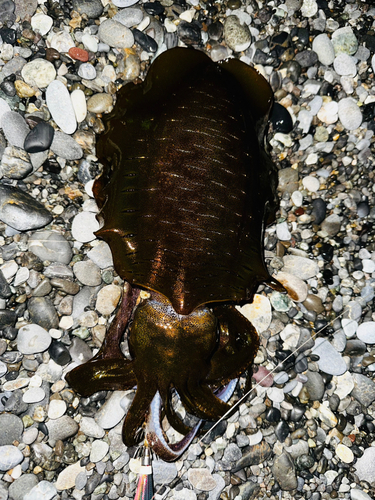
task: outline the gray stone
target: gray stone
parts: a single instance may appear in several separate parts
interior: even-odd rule
[[[100,241],[88,252],[87,256],[99,267],[103,269],[113,266],[113,262],[112,253],[108,244],[104,241]]]
[[[344,359],[342,357],[326,338],[317,338],[315,341],[315,345],[311,353],[318,355],[320,359],[317,362],[320,370],[324,372],[329,374],[338,376],[344,374],[347,370],[347,366]]]
[[[313,41],[312,48],[317,54],[319,60],[323,65],[328,66],[332,64],[334,60],[335,56],[334,48],[332,43],[329,37],[324,33],[323,33],[316,36]]]
[[[353,376],[354,388],[351,393],[352,396],[364,406],[367,407],[375,400],[375,384],[370,377],[357,373],[353,373],[352,376]]]
[[[56,131],[51,145],[51,149],[56,155],[68,160],[76,160],[82,158],[83,155],[83,151],[80,145],[69,135],[60,131]]]
[[[24,497],[32,488],[38,484],[38,480],[35,474],[23,474],[12,483],[9,488],[9,498],[13,500],[24,500]]]
[[[72,257],[72,250],[70,245],[63,235],[53,231],[39,231],[32,234],[29,239],[29,250],[39,257],[42,261],[47,260],[51,262],[59,262],[68,265]]]
[[[317,372],[313,372],[308,370],[305,374],[308,380],[303,386],[307,389],[309,396],[310,401],[319,401],[323,398],[325,391],[325,387],[323,379],[321,375]]]
[[[68,89],[66,87],[63,83],[58,80],[53,80],[48,86],[46,90],[46,102],[53,119],[65,134],[73,134],[77,127],[77,124],[74,110]]]
[[[30,130],[25,120],[18,112],[11,111],[4,114],[1,122],[5,137],[12,146],[16,146],[23,149],[25,139]]]
[[[51,300],[47,297],[33,297],[28,300],[28,308],[31,320],[38,325],[47,330],[54,328],[58,328],[59,321],[56,309]]]
[[[132,32],[127,28],[120,23],[111,19],[107,19],[100,25],[98,33],[99,38],[102,42],[107,44],[111,47],[122,48],[130,48],[134,43],[134,37]]]
[[[354,130],[358,128],[361,124],[363,119],[361,110],[356,103],[351,97],[347,97],[340,100],[338,104],[338,115],[341,122],[344,127],[349,130]]]
[[[137,3],[138,3],[139,0],[113,0],[113,4],[118,7],[122,8],[127,7],[129,7]]]
[[[86,14],[88,18],[92,18],[93,19],[97,18],[102,14],[103,10],[103,3],[99,0],[73,0],[73,10],[74,10],[81,14]]]
[[[91,286],[97,286],[101,284],[101,276],[100,269],[90,260],[85,261],[80,261],[74,264],[73,269],[74,273],[79,281],[84,285]]]
[[[80,65],[78,69],[78,75],[82,78],[88,80],[92,80],[96,78],[96,71],[95,67],[91,64],[87,62]]]
[[[2,158],[1,162],[0,171],[0,177],[2,176],[13,179],[22,179],[26,177],[33,169],[28,153],[25,150],[15,146],[10,146],[5,148]]]
[[[20,17],[21,21],[22,21],[27,17],[31,16],[30,17],[34,14],[36,10],[38,5],[38,1],[36,0],[14,0],[15,4],[15,14]]]
[[[300,279],[305,280],[316,276],[319,271],[319,267],[317,263],[313,260],[303,257],[292,255],[287,255],[283,257],[284,266],[282,271],[299,277]]]
[[[367,344],[375,344],[375,322],[373,321],[369,321],[362,323],[357,329],[357,337],[362,341]]]
[[[321,226],[322,230],[326,232],[328,236],[334,236],[340,231],[341,223],[342,218],[340,216],[336,214],[331,214],[333,215],[329,215],[322,223]]]
[[[297,479],[294,465],[293,461],[288,453],[284,451],[283,453],[275,458],[272,470],[275,479],[279,484],[282,490],[291,491],[297,487]]]
[[[12,445],[14,441],[21,442],[21,438],[23,431],[24,427],[22,421],[18,416],[8,413],[0,414],[0,446],[5,445]]]
[[[53,420],[49,420],[46,424],[49,432],[49,445],[54,446],[57,440],[64,440],[72,436],[78,432],[79,426],[77,422],[70,417],[66,415],[61,417]]]
[[[375,475],[375,447],[370,447],[365,449],[363,455],[359,458],[354,466],[356,470],[356,473],[360,481],[366,481],[371,484]]]
[[[143,12],[140,8],[136,7],[129,7],[131,8],[126,8],[119,11],[112,19],[122,24],[128,28],[133,27],[137,25],[142,21],[143,17]]]
[[[0,446],[0,471],[7,471],[13,468],[20,463],[21,463],[24,458],[23,454],[17,447],[10,445]]]
[[[26,231],[40,228],[50,223],[53,217],[40,203],[27,193],[15,187],[0,185],[0,220],[19,231]]]
[[[175,463],[168,463],[158,459],[153,461],[153,474],[154,484],[160,484],[158,485],[168,484],[176,478],[177,474],[177,468]]]
[[[19,351],[23,354],[33,354],[47,350],[52,340],[51,336],[45,329],[40,326],[36,324],[30,324],[22,327],[19,330],[17,338],[17,347]]]
[[[23,500],[50,500],[57,494],[57,490],[54,484],[46,480],[42,480],[27,493],[23,498]]]

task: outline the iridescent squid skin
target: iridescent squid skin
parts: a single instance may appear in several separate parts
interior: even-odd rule
[[[137,387],[134,399],[124,421],[123,440],[127,446],[135,445],[142,437],[138,429],[143,428],[150,445],[165,460],[174,460],[184,451],[199,427],[188,428],[173,408],[171,399],[174,388],[187,411],[200,419],[217,420],[228,410],[228,387],[251,366],[259,345],[257,333],[251,323],[235,309],[235,304],[251,301],[259,284],[263,283],[283,292],[283,287],[269,275],[263,256],[263,236],[265,226],[273,221],[277,207],[275,167],[263,148],[265,129],[273,102],[272,91],[265,79],[254,69],[235,59],[214,63],[203,52],[182,48],[175,48],[160,55],[153,63],[144,82],[138,85],[128,84],[120,90],[114,110],[106,121],[106,132],[98,141],[97,154],[105,169],[94,185],[94,192],[103,225],[96,234],[110,245],[117,273],[125,280],[123,299],[99,352],[93,359],[69,372],[66,379],[74,389],[85,396],[101,390],[123,390]],[[160,425],[162,411],[172,427],[186,436],[179,443],[169,444]],[[123,336],[127,336],[131,358],[125,358],[119,346]],[[139,300],[139,290],[150,291],[149,299]]]

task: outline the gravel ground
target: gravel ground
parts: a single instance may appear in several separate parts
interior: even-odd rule
[[[95,153],[96,136],[104,130],[102,117],[113,108],[118,88],[145,75],[154,56],[179,44],[203,49],[215,62],[233,56],[257,68],[271,82],[276,102],[269,134],[270,151],[279,169],[280,209],[276,223],[265,231],[266,259],[270,269],[289,291],[288,297],[261,286],[253,304],[240,309],[256,326],[262,342],[254,364],[253,389],[230,418],[221,422],[202,440],[196,440],[175,464],[154,460],[155,497],[186,500],[305,499],[334,499],[369,500],[375,496],[375,315],[373,309],[375,278],[373,137],[375,104],[375,8],[360,0],[210,1],[59,0],[0,0],[0,500],[134,499],[139,462],[134,448],[127,449],[121,442],[121,424],[133,391],[101,392],[82,399],[64,382],[66,371],[88,359],[99,349],[121,295],[122,281],[115,273],[107,244],[95,239],[97,207],[92,194],[92,182],[100,170]],[[243,396],[245,381],[241,379],[234,400]]]

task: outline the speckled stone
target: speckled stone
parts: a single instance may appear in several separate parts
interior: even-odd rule
[[[27,84],[41,88],[46,88],[49,84],[55,80],[56,75],[56,71],[54,65],[50,62],[45,59],[36,58],[23,66],[21,73],[24,80]]]
[[[194,488],[198,489],[202,491],[210,491],[214,489],[216,485],[216,481],[213,478],[209,470],[205,468],[190,468],[188,471],[188,479]]]
[[[111,19],[108,19],[101,23],[99,28],[98,35],[101,41],[107,44],[111,47],[122,48],[130,48],[134,43],[134,37],[132,32],[127,28],[120,23]]]
[[[226,18],[224,25],[224,36],[227,46],[235,52],[240,52],[246,50],[250,46],[251,40],[251,36],[249,28],[246,24],[242,25],[239,19],[236,15],[231,15]]]

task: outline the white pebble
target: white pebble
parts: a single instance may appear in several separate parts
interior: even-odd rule
[[[94,232],[99,229],[99,224],[96,218],[94,213],[90,212],[80,212],[74,217],[71,228],[73,237],[79,242],[84,243],[92,241],[96,238]]]

